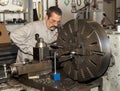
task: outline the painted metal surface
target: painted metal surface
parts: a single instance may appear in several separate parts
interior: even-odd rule
[[[9,80],[5,82],[0,84],[0,91],[41,91],[34,88],[26,86],[17,81],[13,79],[9,79]]]

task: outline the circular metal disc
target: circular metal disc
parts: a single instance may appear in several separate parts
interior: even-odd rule
[[[93,21],[89,20],[83,20],[77,19],[79,20],[71,20],[64,24],[62,28],[60,29],[58,38],[57,43],[60,46],[62,46],[58,49],[57,50],[59,63],[60,61],[63,66],[63,69],[68,76],[74,80],[76,80],[80,82],[83,82],[90,81],[99,77],[103,75],[106,71],[108,67],[110,60],[110,48],[108,38],[105,32],[99,24]]]

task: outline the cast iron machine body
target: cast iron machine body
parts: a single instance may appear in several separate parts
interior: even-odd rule
[[[81,82],[84,83],[89,83],[93,82],[94,83],[93,86],[99,86],[101,87],[102,82],[100,77],[105,73],[109,65],[110,59],[110,51],[109,40],[106,33],[105,32],[99,24],[91,20],[79,20],[81,19],[75,20],[73,19],[64,24],[58,32],[59,32],[58,38],[54,46],[54,44],[53,43],[52,47],[56,48],[55,51],[57,54],[58,63],[60,63],[62,67],[61,66],[59,70],[56,71],[60,71],[61,75],[60,85],[56,88],[56,84],[55,82],[50,76],[46,75],[49,79],[50,80],[45,83],[46,81],[41,82],[41,79],[36,79],[38,80],[32,79],[34,80],[29,80],[22,78],[19,79],[24,83],[24,84],[29,85],[38,89],[42,89],[43,86],[45,90],[45,91],[49,91],[51,88],[51,91],[78,91],[78,89],[81,90],[80,86],[82,86]],[[86,85],[85,88],[87,87],[87,88],[91,89],[90,86]],[[100,79],[101,80],[96,83],[96,79],[98,80],[99,77]],[[76,88],[77,88],[77,90],[73,90]],[[44,78],[45,81],[47,78]],[[34,83],[35,85],[32,84]]]
[[[65,78],[63,80],[60,84],[62,84],[60,87],[56,88],[54,87],[56,86],[54,81],[51,78],[48,73],[50,73],[52,70],[51,60],[49,60],[50,55],[49,54],[49,49],[44,42],[43,39],[39,38],[39,36],[38,34],[34,35],[36,36],[35,38],[37,41],[36,45],[33,49],[33,62],[28,63],[24,64],[13,64],[15,63],[10,64],[9,70],[11,71],[11,74],[23,75],[23,76],[22,76],[16,79],[23,83],[27,85],[29,85],[38,89],[41,89],[43,86],[45,89],[45,91],[49,91],[50,89],[53,91],[69,91],[70,88],[71,89],[72,86],[74,89],[74,83],[77,82],[87,82],[92,81],[102,76],[106,71],[109,65],[110,59],[110,49],[109,40],[106,33],[105,32],[101,26],[97,23],[91,20],[84,20],[78,19],[74,19],[69,21],[61,27],[59,33],[58,38],[55,44],[55,46],[51,44],[50,43],[51,46],[57,48],[53,50],[57,53],[57,58],[63,69],[62,70],[63,72],[62,73],[65,73],[65,77],[67,74],[67,78]],[[32,79],[32,80],[25,77],[25,79],[23,73],[24,74],[37,73],[35,72],[40,72],[40,76],[42,74],[45,81],[42,82],[41,83],[41,79]],[[68,78],[70,81],[70,82],[66,82],[69,81],[69,80],[65,80]],[[6,66],[7,65],[4,65],[4,69]],[[49,81],[46,81],[48,79],[49,77]],[[48,82],[46,83],[44,85],[44,82]],[[63,74],[61,74],[62,77]],[[70,90],[70,91],[74,91],[72,90]],[[61,68],[60,71],[61,72]]]
[[[41,74],[46,74],[52,71],[52,67],[51,60],[47,57],[49,57],[49,49],[43,39],[44,38],[39,38],[39,34],[35,34],[35,38],[37,42],[36,43],[35,47],[33,47],[33,59],[32,61],[26,60],[25,59],[25,64],[12,64],[11,66],[11,70],[12,74],[22,75],[25,74],[29,74],[33,73],[36,74],[34,73],[39,72]]]

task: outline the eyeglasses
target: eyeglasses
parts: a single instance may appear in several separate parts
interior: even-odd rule
[[[57,21],[53,19],[49,19],[49,22],[53,24],[56,24],[54,23],[59,24],[61,23],[61,21]]]

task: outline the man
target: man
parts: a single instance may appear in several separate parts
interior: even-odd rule
[[[39,34],[39,37],[43,38],[46,43],[51,43],[57,39],[57,28],[59,25],[62,18],[62,13],[61,9],[55,6],[51,6],[53,7],[50,7],[47,11],[46,15],[45,20],[41,21],[38,21],[32,22],[28,24],[27,24],[23,27],[15,30],[10,33],[10,36],[12,40],[19,48],[17,56],[16,63],[21,63],[25,64],[24,63],[26,59],[30,61],[33,59],[33,46],[34,48],[37,41],[35,39],[35,34]]]

